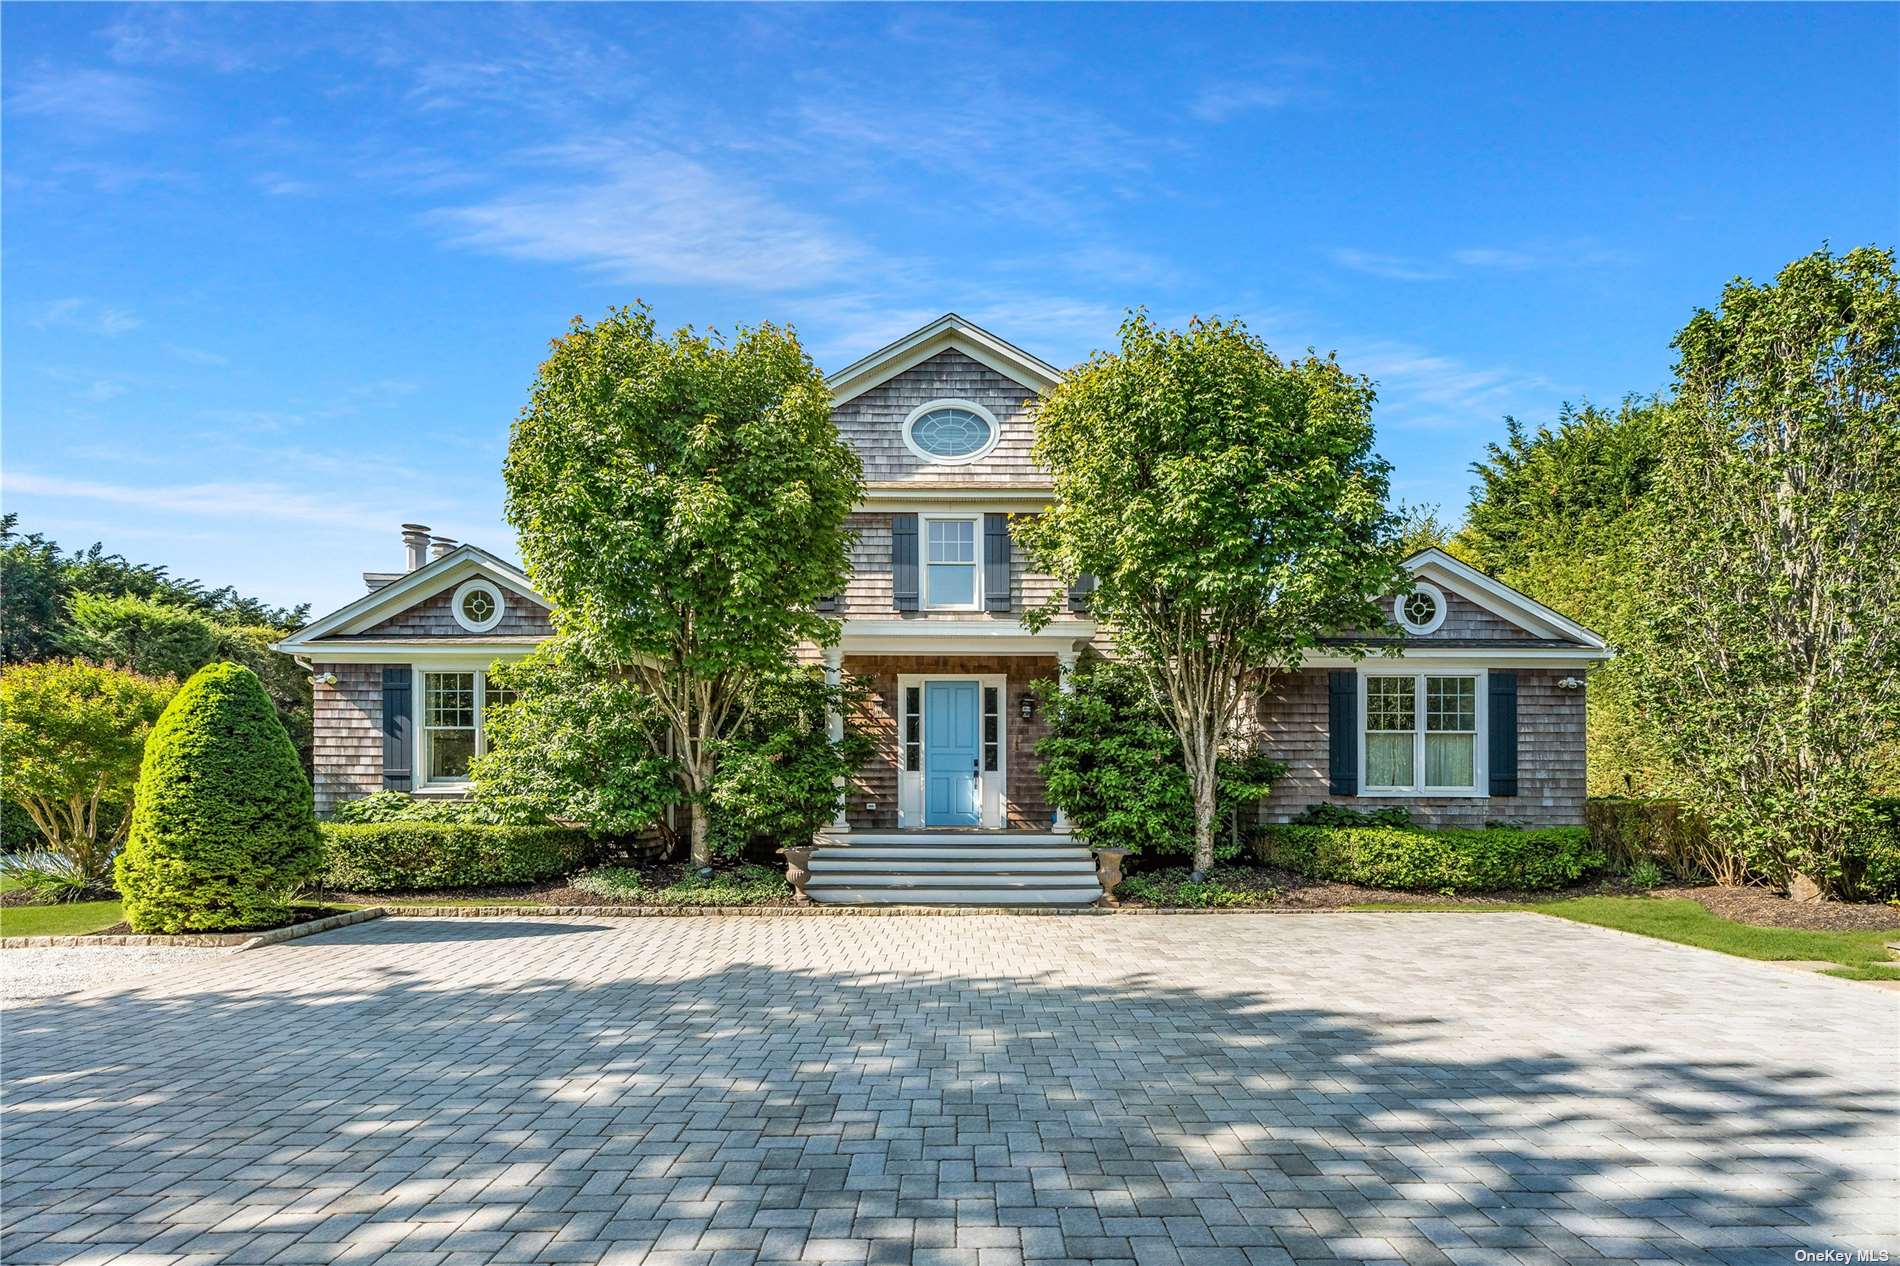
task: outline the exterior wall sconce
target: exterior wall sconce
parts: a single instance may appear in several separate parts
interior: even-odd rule
[[[322,686],[330,686],[335,685],[338,679],[335,673],[326,671],[313,676],[313,680],[314,684]]]
[[[1020,717],[1026,721],[1032,719],[1035,708],[1035,702],[1033,694],[1026,690],[1021,696],[1020,707]]]
[[[1584,686],[1584,680],[1578,677],[1571,676],[1560,679],[1556,684],[1561,690],[1577,690]]]

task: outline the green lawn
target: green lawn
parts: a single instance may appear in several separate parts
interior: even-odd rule
[[[1840,964],[1844,971],[1831,973],[1851,979],[1890,979],[1900,972],[1885,943],[1900,942],[1900,930],[1832,932],[1758,927],[1720,918],[1693,900],[1676,898],[1589,896],[1535,904],[1491,906],[1383,903],[1354,908],[1384,911],[1454,911],[1466,913],[1529,911],[1759,960],[1820,961]]]
[[[121,922],[123,918],[121,903],[116,900],[81,902],[39,906],[0,907],[0,936],[26,936],[81,935],[97,931]]]

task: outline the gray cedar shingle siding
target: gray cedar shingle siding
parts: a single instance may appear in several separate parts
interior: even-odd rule
[[[1028,457],[1034,431],[1028,406],[1035,392],[953,348],[935,355],[835,408],[832,413],[842,435],[861,455],[866,481],[872,485],[897,483],[1005,486],[1018,483],[1047,484],[1047,476]],[[984,406],[998,419],[1001,434],[995,447],[980,461],[957,465],[937,464],[919,458],[904,445],[902,431],[905,420],[916,407],[940,399],[968,400]]]
[[[1419,638],[1408,633],[1407,639],[1428,642],[1444,639],[1494,638],[1507,640],[1522,639],[1535,635],[1528,630],[1447,589],[1442,585],[1437,586],[1446,597],[1446,616],[1440,627],[1431,634]],[[1395,599],[1387,598],[1382,603],[1390,617]]]
[[[313,665],[316,674],[332,673],[338,678],[333,685],[313,685],[313,756],[315,808],[320,815],[330,813],[339,803],[382,790],[383,765],[382,704],[383,664],[319,663]]]
[[[1573,669],[1518,668],[1519,794],[1513,797],[1337,797],[1328,793],[1328,670],[1311,668],[1280,678],[1258,707],[1262,750],[1289,766],[1263,808],[1263,821],[1286,821],[1318,802],[1341,804],[1364,810],[1396,805],[1409,810],[1416,825],[1436,827],[1482,826],[1490,820],[1525,825],[1573,825],[1582,823],[1585,794],[1585,690],[1560,691],[1555,684],[1561,678],[1582,675]]]
[[[828,614],[844,617],[878,619],[897,618],[893,603],[891,549],[891,513],[862,512],[849,515],[848,524],[855,536],[851,552],[852,574],[838,609]],[[1053,576],[1030,571],[1023,549],[1012,540],[1010,567],[1010,609],[1006,612],[962,611],[920,611],[903,615],[907,619],[981,619],[1016,620],[1028,606],[1040,605],[1062,588]]]
[[[470,634],[455,618],[451,604],[459,582],[352,636],[369,638],[424,637],[466,637]],[[495,638],[513,636],[549,636],[553,631],[546,609],[509,587],[497,584],[504,595],[504,613],[498,625],[480,636]]]

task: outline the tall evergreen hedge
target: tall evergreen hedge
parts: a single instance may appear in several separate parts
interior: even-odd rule
[[[311,790],[290,739],[258,677],[247,668],[226,662],[205,666],[183,686],[158,721],[146,745],[127,847],[117,861],[116,876],[128,920],[137,931],[163,933],[267,926],[287,919],[289,894],[317,873],[322,855]]]

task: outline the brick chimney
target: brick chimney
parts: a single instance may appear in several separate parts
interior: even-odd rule
[[[412,523],[401,524],[402,539],[406,550],[406,571],[414,571],[425,564],[430,541],[428,526]]]
[[[444,536],[434,536],[429,538],[431,559],[439,559],[451,553],[457,547],[457,542],[452,538]]]

